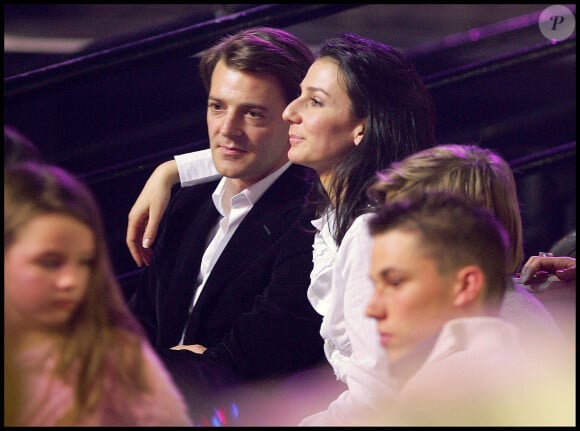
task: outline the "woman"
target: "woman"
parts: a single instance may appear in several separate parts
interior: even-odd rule
[[[314,245],[314,264],[308,296],[313,306],[323,317],[321,329],[326,356],[338,378],[349,386],[326,410],[303,420],[300,425],[353,425],[352,418],[374,413],[374,399],[392,390],[373,320],[363,314],[373,288],[368,276],[370,249],[366,221],[372,210],[365,192],[375,179],[375,173],[393,162],[424,148],[434,145],[434,109],[431,97],[411,63],[400,53],[387,45],[352,34],[345,34],[326,42],[301,84],[302,94],[284,110],[283,118],[290,123],[290,148],[288,156],[292,162],[310,167],[317,172],[319,179],[310,202],[316,206],[319,218],[312,223],[317,229]]]
[[[124,299],[112,271],[99,210],[89,190],[61,168],[29,162],[6,167],[4,175],[4,231],[5,347],[10,347],[10,371],[15,373],[9,389],[10,396],[19,397],[14,402],[18,413],[12,414],[13,426],[148,426],[191,425],[185,405],[172,380],[149,345],[136,321],[125,306]]]

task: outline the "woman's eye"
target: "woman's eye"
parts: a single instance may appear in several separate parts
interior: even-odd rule
[[[322,102],[315,98],[310,98],[309,100],[309,104],[313,106],[322,106]]]

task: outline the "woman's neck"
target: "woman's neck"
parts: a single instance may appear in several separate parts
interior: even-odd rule
[[[319,173],[319,178],[322,185],[325,191],[328,196],[330,201],[333,208],[336,208],[336,198],[334,189],[332,185],[333,184],[334,176],[331,171],[327,173]]]

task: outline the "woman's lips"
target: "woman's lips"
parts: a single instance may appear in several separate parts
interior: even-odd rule
[[[296,135],[290,134],[289,137],[289,141],[291,145],[294,144],[298,143],[304,140],[300,137]]]

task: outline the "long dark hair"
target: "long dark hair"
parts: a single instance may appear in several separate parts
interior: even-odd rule
[[[349,97],[352,103],[353,114],[358,118],[367,118],[363,139],[336,167],[330,196],[337,196],[335,205],[336,221],[333,234],[336,242],[340,244],[346,232],[356,217],[370,209],[366,191],[375,179],[375,174],[392,163],[422,149],[435,145],[435,107],[431,96],[414,66],[403,54],[388,45],[350,33],[329,39],[322,45],[318,57],[329,57],[336,60]],[[318,217],[332,204],[321,183],[316,182],[314,195],[309,198],[316,207]]]

